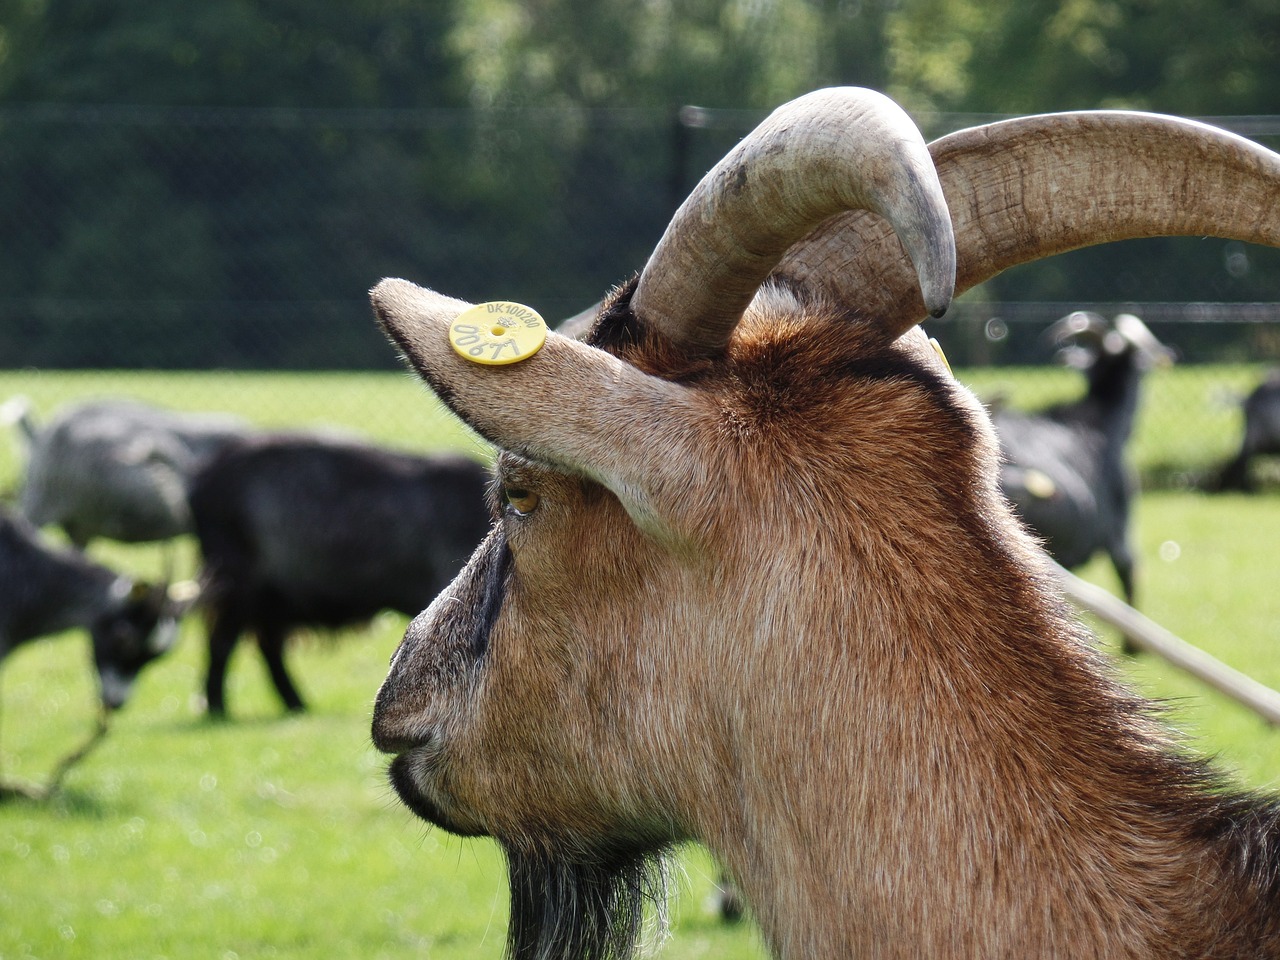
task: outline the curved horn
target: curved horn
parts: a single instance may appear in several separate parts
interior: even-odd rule
[[[910,118],[890,99],[860,88],[834,88],[814,92],[780,107],[706,175],[677,212],[642,273],[630,304],[639,319],[689,355],[712,355],[723,349],[736,323],[762,283],[791,246],[832,215],[851,210],[870,210],[885,218],[896,231],[918,271],[921,292],[916,297],[932,315],[942,315],[950,301],[954,282],[954,243],[946,205],[924,142]]]
[[[1280,156],[1245,138],[1205,124],[1162,115],[1117,111],[1094,111],[1028,117],[962,130],[929,145],[954,223],[957,251],[956,295],[1017,264],[1097,243],[1151,236],[1202,235],[1280,246]],[[851,213],[826,223],[790,251],[778,270],[833,291],[896,336],[922,320],[928,311],[917,293],[911,270],[885,226],[864,214]]]

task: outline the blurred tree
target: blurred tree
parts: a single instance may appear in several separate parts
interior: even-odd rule
[[[1185,115],[1280,114],[1280,7],[1272,0],[1245,0],[1229,9],[1190,0],[919,0],[897,7],[890,20],[892,92],[917,110],[989,114],[1020,114],[1070,109],[1129,108]],[[1013,269],[990,284],[985,294],[993,299],[1098,300],[1280,300],[1280,252],[1219,241],[1180,239],[1140,241],[1077,252],[1030,267]],[[1280,138],[1274,135],[1264,140],[1275,150]]]
[[[573,313],[640,266],[690,182],[775,104],[820,85],[855,83],[888,89],[929,125],[937,111],[1003,113],[1123,105],[1191,114],[1276,113],[1280,81],[1275,0],[1243,0],[1228,14],[1196,0],[453,0],[214,0],[188,8],[153,0],[0,0],[0,322],[54,326],[71,311],[108,317],[120,353],[159,314],[186,333],[200,323],[205,363],[289,363],[254,341],[257,317],[288,304],[298,322],[329,311],[351,346],[334,348],[343,363],[392,362],[367,320],[362,291],[379,275],[403,274],[474,299],[502,296],[538,304],[552,317]],[[1076,253],[996,278],[987,295],[1024,299],[1280,299],[1280,255],[1216,242],[1153,241]],[[685,103],[716,109],[689,125],[675,122]],[[315,347],[295,337],[297,363],[317,363]]]
[[[726,107],[770,107],[816,84],[822,21],[815,3],[762,3],[751,0],[691,0],[679,3],[666,0],[638,4],[624,0],[474,0],[462,8],[454,39],[462,55],[474,103],[485,105],[569,105],[579,107],[674,107],[687,103]]]
[[[1243,0],[1229,11],[1192,0],[917,0],[898,6],[890,17],[891,81],[895,94],[917,109],[985,113],[1024,113],[1066,109],[1121,107],[1195,115],[1274,113],[1280,105],[1280,8],[1271,0]]]
[[[843,82],[878,85],[885,74],[883,21],[894,0],[805,0],[785,3],[754,0],[656,0],[639,4],[624,0],[474,0],[462,6],[452,38],[472,104],[481,110],[553,108],[580,121],[520,132],[525,164],[539,167],[538,189],[505,196],[502,209],[518,222],[533,224],[549,242],[534,242],[529,261],[544,278],[558,266],[567,286],[558,295],[582,305],[641,264],[691,183],[769,108],[816,87]],[[692,133],[675,121],[683,104],[744,111],[726,127]],[[656,183],[666,183],[666,203],[656,204],[638,194]],[[599,251],[602,236],[618,246],[615,255],[602,262]]]
[[[146,304],[161,302],[221,303],[226,320],[253,303],[359,302],[370,283],[387,272],[404,272],[451,245],[446,231],[424,229],[408,213],[424,179],[450,195],[466,191],[466,164],[421,127],[402,130],[374,110],[390,107],[429,112],[460,106],[458,70],[446,45],[452,5],[401,0],[356,0],[339,5],[282,0],[218,0],[188,8],[154,0],[9,0],[0,9],[0,132],[0,217],[9,222],[6,247],[19,251],[0,263],[0,295],[55,323],[75,302],[128,304],[110,319],[118,342],[127,343],[155,323]],[[392,362],[363,311],[349,328],[363,351]],[[255,362],[206,355],[204,362]],[[253,343],[232,343],[227,349],[253,351]],[[352,356],[337,343],[334,356]]]
[[[185,106],[326,107],[440,106],[453,101],[450,95],[456,71],[443,43],[452,19],[452,2],[419,3],[414,0],[348,0],[341,4],[310,3],[299,0],[216,0],[185,8],[158,0],[4,0],[0,14],[7,38],[5,58],[0,63],[0,95],[5,101]]]

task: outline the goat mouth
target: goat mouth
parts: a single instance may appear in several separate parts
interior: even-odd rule
[[[389,781],[403,803],[419,818],[458,836],[469,837],[486,836],[486,832],[473,823],[467,823],[448,809],[450,805],[440,790],[427,784],[434,781],[429,772],[434,763],[432,758],[424,755],[424,751],[416,750],[400,754],[392,762],[389,768]]]

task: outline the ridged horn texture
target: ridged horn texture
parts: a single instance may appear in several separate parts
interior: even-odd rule
[[[1150,236],[1205,235],[1280,247],[1280,155],[1235,134],[1197,122],[1160,115],[1118,111],[1093,111],[1028,117],[962,130],[929,145],[954,224],[957,250],[956,296],[1016,264],[1099,243]],[[918,294],[911,268],[885,224],[865,214],[853,213],[828,221],[788,252],[777,269],[801,280],[823,286],[854,305],[892,336],[905,332],[930,311]]]
[[[954,281],[954,240],[945,201],[924,140],[906,113],[884,95],[860,88],[831,88],[810,93],[777,109],[704,177],[675,215],[641,275],[630,304],[642,324],[657,331],[688,356],[712,356],[722,351],[745,308],[790,247],[830,217],[849,210],[866,210],[882,216],[899,238],[918,274],[917,301],[939,316],[950,303]]]

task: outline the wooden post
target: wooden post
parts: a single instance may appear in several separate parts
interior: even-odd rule
[[[1233,669],[1199,648],[1178,637],[1104,589],[1082,579],[1059,566],[1058,570],[1065,595],[1078,606],[1118,629],[1137,647],[1160,656],[1172,664],[1253,710],[1271,724],[1280,724],[1280,693]]]

